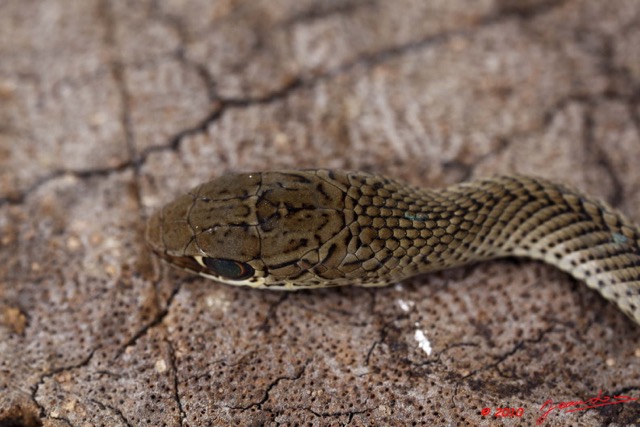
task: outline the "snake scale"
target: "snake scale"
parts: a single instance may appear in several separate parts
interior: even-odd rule
[[[439,190],[421,189],[378,175],[362,172],[348,172],[318,169],[231,174],[201,185],[167,205],[149,219],[146,236],[152,251],[170,264],[218,281],[236,285],[289,290],[347,285],[382,286],[422,273],[440,270],[492,258],[514,256],[542,260],[559,268],[596,290],[640,325],[640,230],[621,214],[603,202],[547,180],[524,176],[502,176],[458,184]]]

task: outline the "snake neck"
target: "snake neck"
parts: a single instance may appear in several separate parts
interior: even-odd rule
[[[553,265],[582,281],[616,304],[629,316],[640,324],[640,231],[623,215],[604,203],[580,194],[572,189],[543,180],[518,176],[507,176],[450,187],[440,194],[425,194],[427,205],[443,197],[454,202],[459,211],[465,212],[459,224],[446,214],[440,220],[443,225],[447,222],[447,235],[457,236],[460,230],[467,232],[455,252],[424,266],[425,271],[465,264],[469,261],[508,256],[515,256],[541,260]]]

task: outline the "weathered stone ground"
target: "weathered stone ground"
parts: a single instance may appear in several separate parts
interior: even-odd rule
[[[229,287],[159,266],[142,242],[145,219],[155,209],[190,187],[226,172],[296,167],[327,167],[371,170],[426,186],[439,186],[476,176],[514,171],[554,178],[600,196],[640,223],[640,1],[635,0],[257,1],[105,0],[4,0],[0,8],[0,426],[413,425],[533,425],[545,400],[574,401],[602,394],[640,397],[640,328],[595,293],[549,266],[524,260],[502,260],[426,276],[383,289],[346,288],[285,294]],[[577,412],[553,411],[544,425],[640,425],[640,403],[629,402]],[[482,408],[524,408],[522,418],[481,416]]]

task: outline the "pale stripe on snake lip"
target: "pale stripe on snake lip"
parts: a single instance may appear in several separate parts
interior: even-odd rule
[[[492,258],[514,256],[542,260],[559,268],[596,290],[640,324],[640,230],[623,215],[600,200],[543,179],[517,175],[493,177],[455,185],[439,190],[418,188],[376,174],[318,169],[231,174],[201,185],[164,207],[150,218],[145,236],[153,252],[172,265],[224,283],[264,288],[289,290],[349,285],[380,286],[396,282],[417,274],[440,270]]]

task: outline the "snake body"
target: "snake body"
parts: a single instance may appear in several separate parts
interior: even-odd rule
[[[375,174],[326,170],[291,170],[227,175],[199,186],[166,206],[150,218],[145,235],[152,250],[170,264],[225,283],[288,290],[348,285],[377,286],[393,283],[417,274],[445,269],[492,258],[514,256],[542,260],[559,268],[596,290],[640,324],[640,230],[621,214],[603,202],[547,180],[524,176],[502,176],[458,184],[439,190],[421,189]]]

